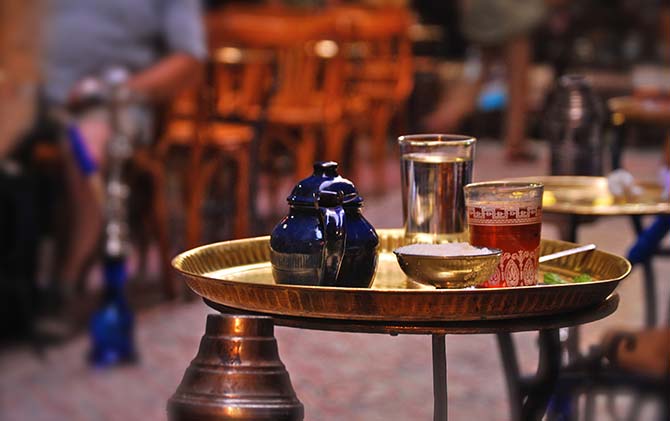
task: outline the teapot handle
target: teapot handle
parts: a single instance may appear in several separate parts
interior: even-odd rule
[[[316,201],[316,205],[320,213],[324,236],[324,245],[322,253],[322,262],[319,274],[319,285],[324,286],[335,286],[344,255],[346,239],[345,218],[345,212],[342,206],[343,196],[342,192],[333,192],[323,191],[315,195]]]

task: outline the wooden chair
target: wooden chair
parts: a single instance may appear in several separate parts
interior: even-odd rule
[[[250,225],[250,211],[253,201],[250,194],[253,170],[253,140],[257,137],[259,128],[257,123],[261,117],[265,94],[269,88],[270,62],[271,56],[266,50],[242,48],[232,45],[220,30],[217,15],[209,15],[206,21],[210,54],[207,70],[202,82],[186,91],[173,102],[162,142],[162,154],[175,147],[188,150],[189,162],[183,178],[185,187],[186,241],[187,247],[194,247],[200,243],[203,226],[202,210],[211,186],[223,164],[232,163],[235,168],[235,187],[233,197],[235,205],[233,236],[237,238],[249,235]]]
[[[144,209],[140,214],[141,220],[135,222],[141,224],[148,236],[143,235],[137,236],[141,267],[146,268],[147,256],[150,235],[153,234],[158,246],[159,251],[163,292],[167,298],[176,298],[178,289],[177,284],[171,265],[172,254],[169,236],[169,216],[167,211],[166,180],[163,163],[154,157],[150,148],[140,148],[133,154],[131,167],[135,182],[131,182],[131,188],[135,190],[142,184],[140,180],[144,179],[150,181],[149,196],[144,196],[145,191],[135,192],[135,200],[142,200],[140,207]]]
[[[664,327],[630,332],[620,331],[609,332],[600,344],[592,346],[588,354],[577,359],[561,369],[557,383],[553,407],[548,414],[548,419],[583,419],[589,421],[594,420],[595,410],[595,395],[606,394],[611,418],[616,419],[614,400],[617,394],[623,392],[631,395],[633,399],[627,415],[618,419],[639,420],[641,405],[645,399],[655,399],[659,404],[658,420],[670,420],[670,339],[670,327]],[[586,396],[583,417],[579,417],[578,397],[582,394]]]
[[[249,229],[249,173],[250,145],[254,135],[253,128],[245,124],[218,122],[205,115],[202,109],[209,104],[200,99],[203,88],[199,87],[184,93],[177,102],[186,103],[186,97],[190,96],[193,103],[189,108],[197,110],[195,114],[187,115],[175,114],[168,118],[163,136],[159,155],[165,160],[170,151],[176,148],[185,151],[189,154],[186,170],[181,178],[184,185],[185,230],[186,246],[190,248],[199,245],[203,227],[201,211],[212,182],[224,162],[231,162],[236,166],[237,184],[234,195],[235,209],[233,235],[238,238],[248,235]]]
[[[222,36],[248,48],[270,49],[274,51],[274,66],[272,90],[264,115],[266,127],[261,144],[261,153],[270,164],[273,160],[272,145],[278,143],[293,155],[294,162],[294,179],[298,180],[310,174],[314,160],[318,158],[341,160],[344,136],[346,131],[343,109],[343,68],[338,46],[335,40],[334,18],[326,13],[308,13],[276,7],[235,7],[223,8],[216,16],[217,25]],[[317,154],[320,146],[323,153]],[[321,135],[324,142],[318,141]]]
[[[386,149],[391,121],[398,111],[402,109],[413,88],[413,59],[410,40],[408,35],[411,19],[409,11],[404,8],[370,8],[354,6],[340,6],[331,10],[337,19],[338,38],[342,40],[343,54],[346,58],[347,99],[346,104],[347,115],[354,122],[353,126],[357,131],[370,136],[374,179],[382,183],[385,178]],[[382,184],[377,187],[383,191]]]

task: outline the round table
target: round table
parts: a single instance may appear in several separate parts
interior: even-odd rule
[[[248,313],[273,317],[275,324],[294,328],[381,334],[423,334],[432,336],[432,350],[435,420],[447,420],[446,338],[447,334],[497,334],[503,357],[503,362],[511,397],[513,419],[539,419],[544,412],[558,376],[561,360],[559,329],[591,322],[607,316],[617,308],[619,297],[611,293],[630,270],[630,264],[623,258],[598,250],[555,260],[540,265],[540,272],[556,271],[574,276],[587,271],[600,281],[578,284],[550,285],[501,288],[439,290],[411,282],[401,271],[391,251],[404,243],[403,230],[379,230],[380,248],[376,278],[371,288],[359,288],[280,285],[274,283],[269,257],[269,237],[238,240],[205,246],[180,254],[172,263],[184,275],[190,288],[203,297],[208,305],[223,313],[236,315]],[[539,362],[536,375],[530,379],[521,379],[510,333],[523,331],[539,331]],[[575,246],[565,242],[542,240],[541,254],[547,254]]]
[[[637,180],[643,192],[640,196],[624,198],[614,198],[608,189],[608,181],[605,177],[585,176],[540,176],[515,178],[509,180],[540,182],[544,184],[543,210],[545,222],[555,221],[560,229],[562,241],[577,242],[577,231],[580,224],[600,217],[613,216],[630,216],[637,236],[644,230],[641,219],[643,216],[670,215],[670,200],[662,197],[662,188],[657,183]],[[650,259],[643,262],[645,290],[645,324],[651,327],[657,324],[655,276]],[[659,250],[655,255],[670,255],[669,250]]]
[[[623,96],[610,99],[607,104],[610,112],[610,122],[614,130],[615,136],[612,154],[612,169],[621,168],[621,158],[629,128],[633,125],[642,125],[655,126],[666,130],[670,129],[670,98],[661,99],[653,98],[640,98],[632,96]],[[670,137],[666,135],[666,154],[670,154]]]
[[[509,389],[513,420],[530,420],[541,419],[545,412],[556,383],[561,365],[561,347],[559,335],[559,328],[581,325],[601,319],[613,313],[618,306],[619,296],[614,294],[598,306],[565,314],[500,320],[433,322],[389,322],[296,317],[246,311],[226,306],[204,299],[205,303],[212,308],[224,314],[258,314],[272,316],[276,325],[295,328],[355,333],[400,334],[417,334],[432,335],[433,392],[434,396],[434,421],[448,419],[446,335],[457,334],[497,334],[503,355],[514,355],[514,358],[503,359]],[[519,374],[518,365],[509,333],[539,330],[539,359],[537,371],[534,377],[522,378]]]

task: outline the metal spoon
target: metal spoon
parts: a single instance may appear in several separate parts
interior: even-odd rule
[[[587,245],[565,250],[558,252],[542,256],[539,258],[539,262],[542,263],[552,260],[571,255],[587,251],[594,250],[597,246],[594,244],[587,244]]]

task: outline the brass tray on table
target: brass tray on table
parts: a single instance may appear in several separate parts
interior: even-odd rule
[[[590,216],[641,215],[670,214],[670,200],[662,198],[662,187],[656,183],[647,181],[635,181],[641,189],[641,194],[633,197],[614,197],[609,191],[607,178],[591,176],[539,176],[508,179],[512,181],[530,181],[544,183],[543,211],[547,213],[555,213]]]
[[[243,310],[279,315],[315,318],[405,322],[416,321],[460,321],[515,318],[553,314],[577,310],[602,303],[614,290],[620,281],[627,276],[631,269],[630,263],[622,257],[598,250],[557,259],[540,265],[540,277],[546,270],[568,276],[587,273],[594,278],[593,282],[573,284],[528,286],[524,287],[476,289],[436,289],[418,284],[406,278],[391,251],[403,244],[403,231],[398,229],[377,230],[380,238],[380,254],[376,276],[371,288],[344,288],[285,285],[275,284],[271,273],[269,237],[261,237],[211,244],[184,252],[173,259],[173,266],[184,276],[189,287],[199,295],[218,304]],[[569,248],[575,244],[558,241],[542,240],[541,255]]]

